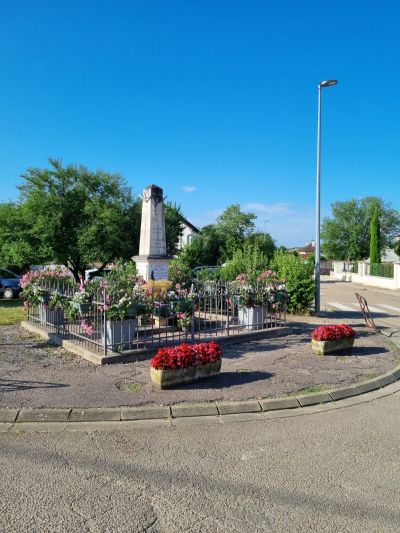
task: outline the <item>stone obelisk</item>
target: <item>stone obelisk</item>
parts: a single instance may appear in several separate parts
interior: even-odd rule
[[[139,255],[132,258],[137,264],[138,273],[147,281],[151,279],[157,280],[162,279],[168,279],[168,265],[172,258],[167,256],[163,189],[155,185],[150,185],[143,190]]]

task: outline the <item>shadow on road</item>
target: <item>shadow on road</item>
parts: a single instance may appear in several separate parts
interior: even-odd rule
[[[191,390],[195,389],[198,390],[211,389],[215,390],[229,388],[238,385],[242,385],[256,381],[269,379],[275,375],[275,374],[267,372],[259,371],[244,370],[239,372],[224,372],[213,378],[209,378],[203,382],[198,382],[177,387],[172,388],[174,389]]]
[[[70,387],[66,384],[52,383],[46,382],[26,381],[14,380],[0,379],[0,393],[22,390],[39,389],[51,388]]]

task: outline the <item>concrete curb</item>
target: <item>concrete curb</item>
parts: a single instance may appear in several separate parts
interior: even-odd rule
[[[168,420],[205,417],[210,419],[230,418],[245,419],[247,414],[251,417],[274,411],[283,413],[292,410],[300,411],[311,406],[329,409],[329,405],[336,406],[335,402],[343,400],[344,404],[361,395],[382,389],[400,380],[400,365],[392,370],[374,379],[342,388],[324,391],[312,394],[289,397],[217,402],[186,403],[169,406],[157,406],[102,408],[0,408],[0,424],[8,424],[50,422],[80,423],[85,422],[115,422]],[[57,344],[64,341],[60,336],[47,332],[29,323],[23,323],[28,325],[29,330],[40,335]],[[397,340],[387,337],[388,341],[399,351],[400,344]]]
[[[220,402],[185,403],[168,406],[118,407],[112,408],[0,408],[0,423],[12,424],[36,422],[62,422],[71,423],[94,422],[121,422],[147,420],[175,419],[189,417],[209,417],[216,418],[255,413],[279,412],[305,408],[311,406],[321,406],[343,400],[352,400],[361,395],[387,387],[400,379],[400,365],[390,372],[371,380],[343,388],[319,392],[312,394],[289,397]]]

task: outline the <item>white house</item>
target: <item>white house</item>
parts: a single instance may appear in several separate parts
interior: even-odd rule
[[[186,219],[182,219],[182,223],[183,232],[180,238],[178,246],[179,250],[183,248],[187,245],[191,243],[194,238],[200,233],[200,230],[197,228],[187,220]]]

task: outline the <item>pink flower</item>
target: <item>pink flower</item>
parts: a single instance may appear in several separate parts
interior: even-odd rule
[[[84,320],[82,321],[81,322],[81,326],[88,335],[93,335],[95,331],[93,327],[90,323],[85,320]]]

